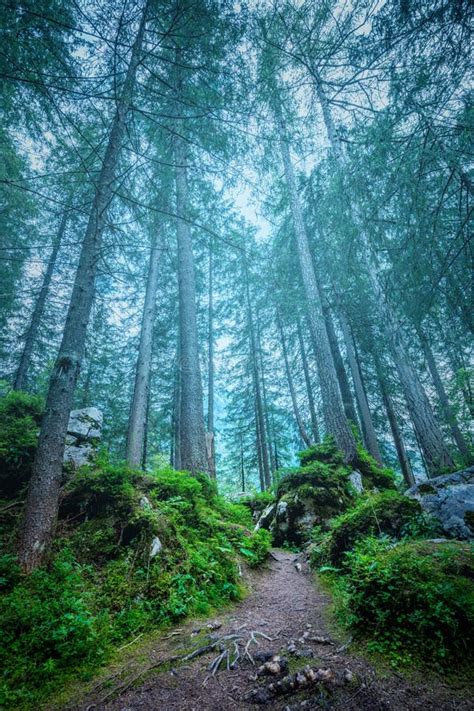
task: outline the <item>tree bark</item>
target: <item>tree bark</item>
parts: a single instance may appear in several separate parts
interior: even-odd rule
[[[209,282],[208,321],[208,403],[207,422],[206,445],[208,460],[208,468],[210,477],[215,480],[216,476],[215,449],[214,414],[214,315],[213,292],[213,241],[212,237],[209,246]]]
[[[297,331],[304,376],[308,402],[313,439],[315,443],[319,443],[320,439],[319,430],[313,393],[309,370],[305,344],[301,326],[301,321],[298,315],[297,320]]]
[[[40,564],[50,543],[57,515],[66,433],[76,384],[83,355],[88,324],[93,301],[98,262],[100,257],[102,237],[106,222],[109,205],[112,199],[116,165],[120,153],[126,119],[131,103],[137,69],[139,64],[149,4],[147,0],[143,9],[124,83],[116,108],[99,176],[84,238],[59,353],[52,374],[27,499],[19,556],[23,571],[30,572]]]
[[[331,350],[336,370],[337,377],[343,403],[345,413],[348,420],[359,429],[359,423],[350,386],[340,348],[337,336],[335,331],[331,313],[328,305],[323,305],[323,312],[329,340]]]
[[[173,399],[172,407],[171,448],[171,452],[170,459],[172,467],[177,470],[181,469],[180,444],[179,428],[180,408],[180,369],[179,342],[176,355],[176,362],[174,370]]]
[[[454,413],[452,409],[437,366],[434,356],[427,338],[420,327],[417,328],[418,335],[423,349],[424,356],[434,384],[440,403],[446,422],[450,428],[451,434],[466,464],[470,462],[471,456],[469,447],[460,429]]]
[[[279,333],[285,367],[286,376],[290,393],[294,415],[300,435],[306,447],[310,447],[312,443],[306,431],[300,412],[298,405],[292,376],[289,363],[286,341],[280,317],[277,310],[276,316],[276,320]]]
[[[347,355],[355,389],[356,399],[358,403],[361,420],[365,443],[367,449],[381,467],[382,465],[382,459],[377,439],[363,382],[359,363],[354,345],[352,332],[344,314],[340,310],[339,318],[346,348]]]
[[[454,462],[444,442],[443,436],[423,387],[404,344],[402,330],[397,317],[385,295],[379,276],[379,266],[368,236],[363,226],[363,221],[358,212],[357,205],[351,204],[354,220],[359,229],[360,254],[367,271],[374,298],[375,307],[378,313],[380,325],[384,334],[398,372],[409,410],[429,473],[433,475],[448,468],[454,467]],[[330,143],[342,174],[345,162],[345,155],[333,121],[332,113],[319,76],[317,72],[313,72],[317,94],[323,111],[323,115]]]
[[[316,349],[316,357],[323,404],[324,416],[328,432],[334,436],[337,445],[344,455],[345,461],[352,462],[356,461],[356,444],[345,414],[337,380],[335,369],[321,307],[321,298],[316,279],[305,225],[287,139],[280,107],[278,103],[275,107],[275,118],[280,141],[280,148],[287,186],[289,191],[291,209],[296,237],[297,249],[303,285],[306,298],[310,328]]]
[[[196,308],[195,271],[190,226],[186,218],[189,204],[187,173],[187,158],[183,139],[176,134],[174,142],[176,197],[178,260],[179,312],[180,363],[180,411],[179,430],[181,467],[193,473],[208,471],[208,462],[203,403],[203,393],[200,369]]]
[[[58,254],[65,231],[69,214],[69,208],[67,208],[62,215],[59,226],[53,245],[52,251],[49,258],[47,268],[44,275],[42,285],[32,313],[17,371],[16,372],[13,385],[13,390],[26,390],[28,382],[28,372],[31,364],[31,360],[38,333],[42,320],[45,306]]]
[[[276,470],[276,462],[272,446],[273,430],[270,424],[270,422],[265,374],[264,367],[262,345],[261,341],[260,320],[259,313],[257,309],[256,320],[258,359],[262,388],[262,400],[266,433],[266,441],[268,449],[270,467],[272,478]]]
[[[379,385],[384,405],[387,415],[401,470],[406,484],[408,488],[414,486],[416,482],[404,443],[402,434],[398,424],[394,406],[392,400],[382,369],[378,356],[374,353],[374,358]]]
[[[150,253],[146,288],[142,319],[134,388],[128,425],[126,448],[126,461],[130,467],[140,467],[142,462],[144,449],[147,405],[150,380],[153,345],[153,331],[156,312],[156,298],[159,276],[159,262],[158,235],[154,239]]]
[[[248,267],[245,255],[243,255],[244,276],[247,310],[247,317],[250,340],[252,373],[254,386],[257,429],[257,439],[259,443],[259,447],[261,460],[261,466],[264,488],[270,488],[271,484],[271,478],[269,462],[268,449],[266,438],[265,423],[258,365],[256,337],[253,320],[253,313],[250,294],[249,277]]]

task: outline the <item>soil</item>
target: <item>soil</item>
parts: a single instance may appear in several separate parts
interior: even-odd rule
[[[251,592],[243,601],[216,619],[189,623],[179,628],[130,646],[121,662],[93,685],[86,697],[66,707],[75,711],[246,711],[271,707],[272,711],[304,709],[365,710],[375,711],[415,709],[443,711],[448,709],[473,710],[474,705],[465,681],[453,685],[436,676],[406,675],[376,669],[363,657],[351,649],[350,641],[335,637],[328,620],[328,596],[292,552],[275,551],[265,570],[251,571],[248,583]],[[278,697],[265,692],[269,685],[307,665],[316,670],[327,670],[329,679]],[[247,656],[240,658],[234,668],[227,669],[225,658],[213,677],[210,666],[220,653],[218,640],[229,635],[237,636],[243,654],[246,642],[255,667]],[[266,652],[288,659],[290,669],[276,676],[256,674],[260,664],[256,658]],[[217,644],[216,648],[183,661],[184,657],[213,643]],[[255,703],[260,695],[270,697],[265,705]],[[226,642],[232,652],[230,662],[236,654],[232,639]],[[253,631],[255,641],[249,642]]]

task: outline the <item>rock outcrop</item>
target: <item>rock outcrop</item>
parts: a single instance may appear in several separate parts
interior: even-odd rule
[[[64,463],[76,469],[84,465],[90,464],[94,460],[101,437],[103,418],[102,412],[96,407],[82,408],[84,409],[73,410],[70,414],[64,456]]]
[[[474,466],[454,473],[436,477],[423,482],[405,491],[406,495],[417,500],[425,512],[433,516],[439,523],[443,532],[447,537],[468,540],[474,539]]]

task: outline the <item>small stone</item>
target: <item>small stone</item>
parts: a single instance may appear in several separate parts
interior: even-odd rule
[[[162,549],[162,544],[160,540],[157,536],[155,536],[152,541],[150,551],[150,558],[155,558]]]
[[[353,674],[350,670],[346,668],[343,673],[343,678],[346,683],[351,683],[353,680]]]

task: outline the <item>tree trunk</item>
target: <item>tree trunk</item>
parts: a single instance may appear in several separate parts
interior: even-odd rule
[[[273,429],[270,425],[268,402],[263,357],[260,326],[260,317],[257,309],[256,319],[257,335],[258,361],[262,387],[262,396],[266,434],[266,441],[268,449],[271,474],[273,479],[274,472],[276,471],[276,463],[273,450],[271,443],[273,434]]]
[[[253,314],[250,293],[248,267],[245,254],[243,260],[247,309],[247,317],[250,339],[252,373],[254,386],[256,414],[257,428],[257,437],[259,445],[264,488],[269,488],[271,485],[271,476],[270,472],[268,450],[266,438],[265,424],[257,355],[257,347],[253,319]]]
[[[323,404],[324,416],[328,432],[334,436],[337,445],[344,455],[345,461],[352,462],[356,460],[356,446],[354,437],[345,415],[326,329],[321,309],[321,296],[319,292],[314,270],[295,177],[280,107],[277,105],[275,109],[275,118],[280,140],[280,146],[286,181],[289,192],[291,208],[296,238],[298,256],[307,305],[310,328],[316,349],[316,357]]]
[[[208,315],[208,401],[207,424],[206,445],[208,460],[208,468],[210,477],[215,480],[216,476],[215,447],[214,416],[214,316],[213,293],[213,242],[211,238],[209,249],[209,292]]]
[[[159,261],[158,236],[155,236],[150,253],[146,290],[142,318],[139,347],[133,395],[128,425],[126,448],[126,461],[130,467],[140,467],[142,462],[144,449],[147,404],[150,381],[153,341],[153,333],[156,310],[156,298],[159,276]]]
[[[395,313],[386,298],[379,276],[379,269],[377,258],[372,249],[370,240],[363,226],[363,220],[358,213],[357,205],[351,205],[354,219],[359,231],[360,254],[369,278],[380,323],[399,375],[401,385],[404,392],[408,407],[424,457],[428,471],[432,474],[454,466],[453,460],[444,442],[443,436],[434,416],[431,406],[403,341],[402,329]],[[345,155],[334,125],[331,110],[318,73],[313,72],[318,96],[322,109],[328,136],[342,175],[345,161]]]
[[[173,399],[172,408],[171,454],[170,459],[172,467],[177,470],[181,469],[180,444],[179,428],[180,408],[180,365],[179,342],[176,355],[176,363],[174,371]]]
[[[262,440],[261,442],[260,418],[258,412],[257,402],[257,398],[255,396],[255,419],[256,441],[257,457],[260,488],[262,492],[266,490],[265,479],[265,475],[263,459]]]
[[[382,466],[382,459],[365,390],[363,383],[360,367],[354,345],[352,333],[344,314],[340,310],[339,318],[346,348],[350,368],[355,388],[356,399],[358,403],[365,443],[368,451],[374,458],[378,464]]]
[[[334,327],[330,310],[327,305],[323,305],[323,312],[327,330],[330,346],[336,370],[337,377],[342,399],[345,413],[348,420],[359,429],[359,423],[350,386],[336,333]]]
[[[116,164],[120,153],[126,118],[131,102],[137,68],[140,60],[149,4],[148,0],[143,9],[139,27],[134,43],[122,91],[118,101],[100,173],[97,180],[95,193],[83,242],[61,345],[51,378],[28,494],[19,556],[22,567],[28,573],[40,564],[49,545],[56,522],[66,434],[76,384],[84,351],[87,328],[94,296],[97,267],[100,256],[102,237],[106,222],[109,205],[112,199]]]
[[[186,218],[189,203],[185,146],[182,138],[176,135],[174,143],[176,192],[178,259],[179,311],[180,362],[180,416],[179,427],[181,467],[193,473],[208,471],[208,463],[203,404],[203,394],[199,360],[199,351],[196,309],[196,294],[194,260],[189,222]]]
[[[242,432],[240,432],[240,468],[241,484],[241,488],[242,492],[245,492],[245,475],[244,460],[243,439]]]
[[[42,285],[31,317],[19,363],[15,376],[13,387],[14,390],[26,390],[28,381],[28,371],[30,367],[34,347],[42,320],[47,297],[58,254],[65,231],[69,214],[69,209],[66,209],[63,213],[48,262],[47,268],[44,275]]]
[[[310,447],[312,443],[306,431],[298,406],[294,384],[290,368],[285,337],[280,317],[277,310],[276,316],[276,320],[281,342],[287,380],[294,414],[300,435],[306,447]]]
[[[454,413],[451,407],[432,351],[428,341],[420,326],[417,330],[422,347],[425,359],[432,377],[433,381],[440,403],[446,422],[449,426],[453,439],[467,465],[471,458],[470,450],[464,437],[460,429]]]
[[[297,317],[297,331],[304,375],[308,402],[313,439],[315,443],[319,443],[320,441],[319,429],[317,419],[315,404],[312,387],[308,364],[305,344],[301,326],[301,322],[299,317]]]
[[[395,445],[400,466],[407,487],[415,486],[416,482],[398,423],[394,407],[378,357],[375,353],[374,358],[379,385],[384,405],[391,430],[393,439]]]

